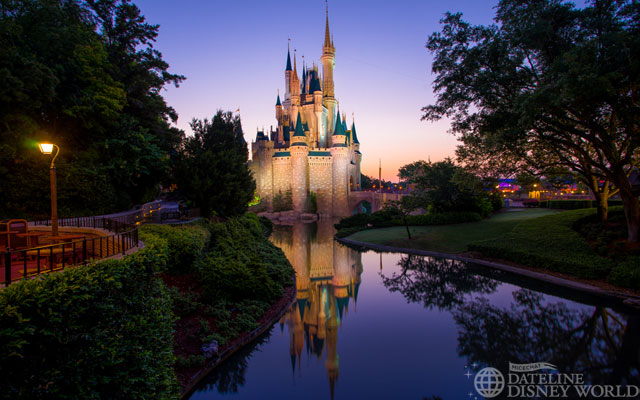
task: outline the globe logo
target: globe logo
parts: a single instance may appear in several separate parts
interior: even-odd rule
[[[474,378],[474,382],[475,390],[481,395],[486,398],[492,398],[498,396],[503,390],[505,385],[505,381],[504,377],[500,371],[492,367],[488,367],[480,370]]]

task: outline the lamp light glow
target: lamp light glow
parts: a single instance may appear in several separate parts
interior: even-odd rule
[[[53,149],[54,145],[50,143],[38,143],[41,153],[46,154],[52,154]]]

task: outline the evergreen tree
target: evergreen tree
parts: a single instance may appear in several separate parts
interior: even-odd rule
[[[190,124],[195,136],[186,138],[184,142],[184,148],[176,163],[174,171],[176,182],[181,193],[194,202],[200,208],[202,216],[209,217],[215,213],[227,217],[243,214],[246,210],[255,190],[255,182],[248,168],[248,154],[247,145],[244,139],[240,119],[231,113],[219,110],[211,121],[194,119]]]

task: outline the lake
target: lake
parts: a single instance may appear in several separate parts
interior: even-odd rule
[[[570,398],[581,396],[575,386],[588,387],[591,395],[608,399],[610,395],[638,397],[633,391],[640,383],[640,312],[617,304],[480,266],[451,260],[394,253],[360,252],[333,241],[333,222],[323,220],[316,223],[275,226],[271,241],[282,249],[296,270],[298,298],[282,319],[266,333],[218,367],[198,386],[191,399],[459,399],[504,398],[543,398],[564,393]]]

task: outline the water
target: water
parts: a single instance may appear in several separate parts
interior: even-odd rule
[[[560,373],[574,373],[589,384],[640,385],[640,313],[560,288],[550,288],[513,275],[455,261],[398,254],[381,254],[352,250],[333,241],[333,228],[330,222],[276,227],[271,240],[284,251],[296,270],[298,295],[295,303],[282,319],[260,338],[214,370],[199,386],[190,399],[438,399],[480,399],[474,381],[476,374],[485,367],[494,367],[508,376],[510,363],[548,362],[556,366]],[[496,398],[506,398],[508,387]],[[531,390],[541,385],[527,385]]]

